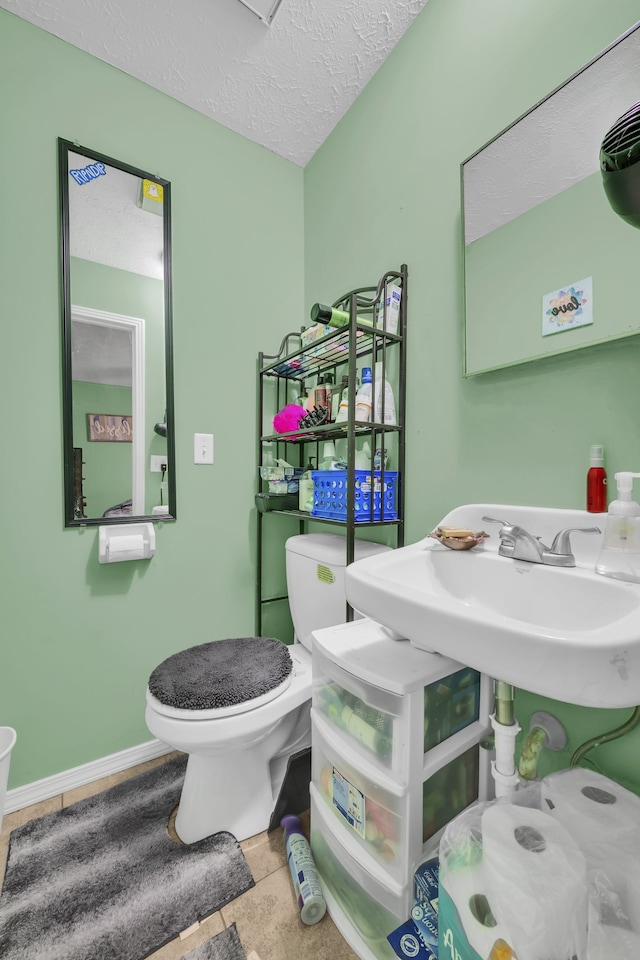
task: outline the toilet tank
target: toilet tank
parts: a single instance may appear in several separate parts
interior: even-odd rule
[[[346,557],[346,538],[340,535],[314,533],[290,537],[285,543],[287,584],[290,610],[296,637],[307,649],[311,650],[311,634],[314,630],[346,622],[346,600],[345,579]],[[354,560],[392,549],[387,546],[360,540],[354,540]]]

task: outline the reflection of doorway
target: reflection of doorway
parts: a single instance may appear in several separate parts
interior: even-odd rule
[[[145,514],[145,491],[144,455],[145,447],[145,421],[144,320],[79,306],[72,305],[72,355],[74,368],[72,379],[82,379],[95,378],[95,382],[111,383],[115,380],[121,385],[130,385],[131,389],[133,422],[134,426],[131,448],[132,465],[131,476],[132,506],[131,514],[137,517]]]

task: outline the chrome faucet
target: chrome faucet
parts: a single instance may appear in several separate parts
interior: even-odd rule
[[[559,531],[550,547],[544,544],[540,538],[534,536],[520,526],[511,524],[507,521],[484,516],[482,521],[503,524],[499,533],[500,545],[497,553],[501,556],[541,564],[565,567],[575,567],[575,558],[571,551],[570,534],[576,532],[597,534],[601,533],[600,527],[580,528],[567,528]]]

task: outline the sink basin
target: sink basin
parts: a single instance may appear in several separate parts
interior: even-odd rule
[[[595,574],[594,567],[602,535],[571,533],[571,546],[577,562],[574,568],[553,567],[498,556],[499,526],[482,521],[486,514],[521,526],[548,544],[562,528],[599,526],[603,534],[606,516],[577,511],[490,504],[475,504],[458,507],[441,520],[440,525],[485,530],[491,537],[469,551],[454,551],[428,537],[415,544],[355,562],[346,571],[347,599],[356,609],[422,649],[438,652],[501,680],[542,695],[583,706],[628,707],[640,704],[640,585],[618,581]]]

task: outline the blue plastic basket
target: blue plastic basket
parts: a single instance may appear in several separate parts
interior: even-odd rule
[[[354,483],[354,522],[366,522],[397,519],[397,493],[398,473],[393,471],[384,471],[384,483],[382,479],[382,471],[374,471],[373,492],[373,513],[371,512],[372,496],[372,473],[367,470],[355,470]],[[329,471],[311,471],[314,485],[314,496],[311,516],[347,522],[348,479],[346,470],[333,470]]]

